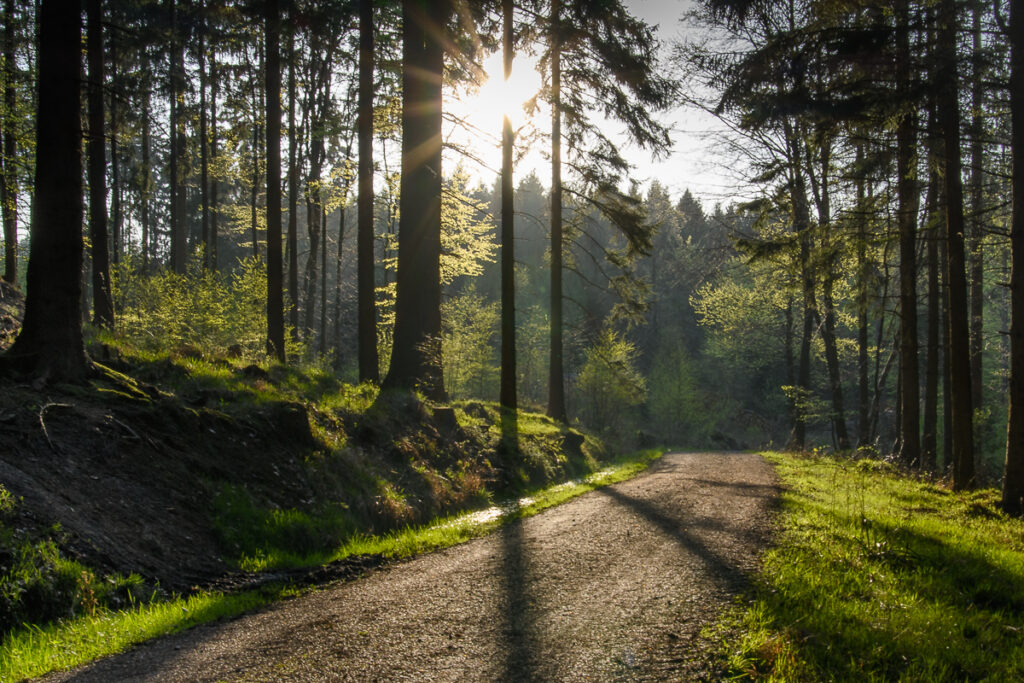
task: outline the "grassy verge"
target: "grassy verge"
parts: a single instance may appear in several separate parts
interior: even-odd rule
[[[196,625],[234,616],[298,593],[287,586],[276,586],[236,594],[204,593],[189,597],[136,605],[126,610],[97,610],[94,615],[54,623],[44,627],[27,627],[9,632],[0,645],[0,681],[14,681],[42,675],[51,671],[70,668],[115,653],[154,637],[177,632]],[[355,554],[379,554],[391,558],[402,558],[454,545],[485,534],[510,521],[531,515],[600,487],[633,477],[648,467],[664,451],[648,450],[617,460],[604,469],[577,480],[529,492],[519,499],[486,509],[437,520],[431,524],[403,529],[381,536],[355,536],[330,556],[311,558],[321,561],[339,560]]]
[[[1024,680],[1024,521],[1007,518],[996,510],[997,491],[991,489],[958,495],[931,483],[901,475],[882,462],[768,453],[785,484],[779,544],[767,553],[750,605],[736,610],[719,628],[730,677],[737,680],[820,681],[901,681]]]

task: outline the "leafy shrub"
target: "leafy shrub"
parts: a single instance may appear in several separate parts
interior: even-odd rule
[[[196,349],[205,354],[223,354],[235,346],[246,356],[259,357],[265,353],[266,337],[266,266],[259,258],[243,258],[230,273],[206,271],[198,260],[191,261],[186,272],[181,274],[162,269],[152,273],[143,273],[137,259],[127,259],[113,268],[112,281],[115,300],[119,311],[118,329],[121,335],[139,349],[156,352],[178,349]]]
[[[635,408],[645,401],[647,393],[646,380],[636,367],[637,352],[635,346],[613,330],[605,328],[599,336],[596,342],[586,353],[586,360],[580,373],[576,387],[579,396],[580,414],[585,424],[610,435],[623,435],[630,425]]]

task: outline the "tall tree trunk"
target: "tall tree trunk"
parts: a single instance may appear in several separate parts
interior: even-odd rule
[[[916,179],[917,158],[916,151],[916,114],[912,108],[906,107],[899,117],[897,125],[897,188],[900,265],[900,420],[900,457],[905,464],[916,467],[920,464],[920,424],[916,279],[917,219],[919,195]],[[897,92],[906,93],[910,87],[911,77],[908,2],[901,0],[897,6],[896,84]]]
[[[395,325],[389,370],[383,382],[383,387],[409,389],[418,388],[435,400],[445,400],[441,351],[440,280],[442,164],[442,80],[444,61],[444,45],[451,8],[449,1],[403,0],[402,145],[402,174],[400,202],[400,233],[396,279]]]
[[[803,323],[799,352],[795,393],[792,398],[794,410],[792,429],[788,447],[795,450],[804,450],[806,446],[806,422],[803,405],[810,396],[810,347],[813,336],[816,307],[814,286],[815,278],[811,256],[812,240],[806,184],[801,164],[801,141],[789,122],[785,124],[785,134],[790,153],[790,179],[794,227],[799,243],[799,261],[801,278]]]
[[[938,120],[944,141],[947,258],[946,265],[949,305],[949,323],[950,389],[952,404],[953,485],[956,490],[971,488],[975,483],[973,440],[973,405],[971,393],[971,378],[967,291],[965,267],[963,197],[961,173],[959,90],[956,62],[957,17],[955,0],[942,0],[938,42],[940,54],[938,105]]]
[[[326,332],[328,308],[327,289],[327,262],[328,244],[327,221],[328,216],[325,204],[321,209],[321,242],[322,246],[321,253],[320,276],[320,300],[321,304],[320,311],[319,352],[322,358],[327,351],[327,336]]]
[[[870,445],[869,412],[870,407],[869,394],[868,303],[870,267],[867,255],[867,223],[865,201],[865,178],[859,172],[856,183],[857,209],[859,214],[857,244],[857,312],[858,382],[858,448]],[[858,144],[856,151],[856,167],[862,169],[863,159],[863,144]]]
[[[824,139],[821,145],[820,166],[820,180],[817,184],[817,200],[820,231],[822,235],[823,250],[827,256],[822,282],[822,299],[823,319],[820,331],[825,351],[827,372],[829,379],[832,404],[832,421],[838,449],[842,451],[848,450],[850,446],[846,425],[844,400],[836,337],[836,317],[833,293],[835,278],[835,258],[829,236],[831,225],[831,201],[829,173],[831,158],[831,140]],[[808,163],[809,169],[813,169],[813,163]],[[812,160],[808,149],[808,162]],[[814,174],[809,176],[814,182]]]
[[[276,357],[279,362],[285,362],[283,280],[281,213],[282,190],[281,185],[281,76],[279,45],[281,19],[278,0],[268,0],[265,4],[266,44],[265,82],[266,86],[266,147],[267,169],[266,213],[267,231],[267,295],[268,353]]]
[[[186,268],[187,246],[187,228],[185,224],[185,201],[184,170],[181,158],[184,152],[185,134],[184,97],[185,79],[183,35],[180,29],[176,1],[168,0],[170,15],[171,38],[170,49],[170,161],[170,212],[171,268],[176,273],[184,273]]]
[[[13,367],[50,381],[75,381],[83,378],[87,370],[80,317],[81,277],[83,255],[82,226],[83,214],[80,103],[81,31],[80,5],[62,0],[43,0],[39,13],[38,72],[38,108],[36,136],[35,209],[31,226],[30,256],[27,274],[27,297],[22,331],[5,355],[5,360]]]
[[[295,72],[296,57],[294,47],[295,23],[294,16],[289,26],[288,59],[288,90],[289,112],[288,135],[289,154],[288,169],[288,224],[287,228],[288,290],[288,316],[293,340],[297,340],[299,321],[298,315],[299,305],[297,239],[297,221],[298,181],[296,120],[297,94]],[[295,5],[291,4],[290,13],[295,12]]]
[[[3,155],[2,166],[3,176],[0,180],[0,203],[2,207],[3,229],[5,249],[3,279],[12,283],[17,281],[17,200],[18,187],[16,168],[16,137],[14,129],[16,100],[14,38],[14,0],[4,0],[5,27],[4,32],[4,98],[5,114],[2,122],[3,132]]]
[[[111,253],[113,265],[121,262],[126,239],[123,229],[123,188],[121,174],[121,154],[118,142],[120,129],[120,109],[118,105],[118,98],[115,91],[109,99],[110,117],[111,195],[111,215],[112,221],[111,236],[112,248]],[[111,59],[113,70],[111,81],[115,84],[119,84],[120,80],[117,68],[117,55],[111,45]]]
[[[152,171],[150,158],[151,102],[151,92],[147,87],[143,92],[142,116],[141,161],[140,219],[142,232],[141,239],[142,245],[141,252],[143,273],[148,271],[154,231],[151,223]]]
[[[212,271],[216,271],[218,266],[217,259],[218,233],[218,181],[217,176],[215,172],[209,182],[208,206],[210,217],[208,240],[206,247],[207,268]],[[218,155],[217,105],[219,90],[216,62],[216,52],[211,50],[209,57],[209,76],[212,81],[210,89],[209,148],[209,161],[216,166]]]
[[[934,107],[929,115],[929,177],[925,216],[928,224],[926,252],[927,268],[927,304],[924,413],[921,448],[922,468],[934,472],[938,463],[937,437],[938,417],[938,386],[940,371],[939,354],[940,300],[939,275],[939,227],[938,214],[940,182],[934,136],[935,124]]]
[[[89,226],[91,242],[93,299],[93,323],[100,327],[112,329],[114,324],[114,315],[110,285],[106,174],[106,159],[104,97],[104,53],[101,0],[88,0],[86,8],[87,16],[87,56],[89,77],[88,100],[89,210]]]
[[[200,144],[200,193],[201,215],[201,247],[203,264],[204,268],[210,269],[210,261],[208,253],[210,238],[209,179],[209,149],[207,99],[208,78],[206,64],[206,58],[205,25],[200,30],[199,37],[198,56],[200,75],[200,93],[199,130]]]
[[[506,113],[503,119],[501,197],[501,341],[500,406],[513,411],[517,409],[515,321],[514,221],[513,149],[514,145],[514,135],[510,118]],[[503,20],[503,49],[504,77],[507,82],[511,76],[514,45],[514,0],[502,0]]]
[[[346,227],[346,207],[344,203],[339,210],[339,219],[337,245],[337,257],[335,267],[335,297],[333,335],[333,344],[335,352],[334,365],[336,371],[342,368],[342,280],[344,235]],[[348,191],[346,187],[345,197],[347,202]]]
[[[972,11],[973,65],[971,80],[971,97],[970,148],[971,160],[970,183],[970,281],[969,285],[970,305],[970,355],[972,404],[975,411],[983,406],[982,358],[983,344],[984,269],[983,186],[984,173],[983,166],[983,84],[983,65],[981,22],[982,5],[976,2]]]
[[[1007,433],[1007,445],[1001,505],[1005,512],[1016,515],[1024,514],[1024,177],[1024,80],[1024,0],[1011,0],[1010,9],[1009,32],[1011,48],[1011,61],[1009,85],[1011,118],[1012,198],[1011,241],[1012,257],[1010,281],[1011,303],[1009,409]]]
[[[375,294],[373,152],[374,38],[373,0],[359,0],[360,23],[358,121],[358,155],[357,295],[358,359],[360,381],[379,382],[379,362],[377,346],[377,320]]]
[[[940,365],[942,384],[942,396],[943,408],[942,412],[943,428],[942,451],[942,468],[947,471],[953,467],[953,460],[951,375],[950,342],[950,318],[948,277],[944,271],[948,258],[948,247],[945,237],[945,198],[941,199],[942,212],[941,223],[937,228],[939,237],[940,285]]]
[[[565,401],[563,355],[563,323],[562,266],[563,258],[561,149],[561,0],[552,0],[551,11],[551,67],[552,131],[551,240],[550,268],[551,272],[549,391],[547,415],[562,422],[568,422]]]

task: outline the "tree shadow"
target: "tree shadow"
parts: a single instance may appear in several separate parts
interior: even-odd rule
[[[700,529],[708,531],[723,531],[733,535],[742,535],[744,531],[724,524],[720,521],[702,518],[683,519],[669,514],[652,503],[626,494],[614,487],[599,488],[595,493],[605,496],[638,514],[656,527],[667,537],[675,541],[681,548],[699,559],[707,568],[710,579],[721,588],[730,592],[738,592],[744,590],[749,584],[749,580],[741,568],[728,561],[697,535],[686,529]]]

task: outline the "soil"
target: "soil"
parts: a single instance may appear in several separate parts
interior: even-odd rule
[[[754,454],[668,454],[640,477],[592,493],[474,541],[399,564],[369,570],[362,578],[338,583],[242,617],[166,637],[76,671],[52,675],[46,681],[362,681],[385,680],[471,681],[508,680],[694,680],[719,678],[700,633],[744,589],[770,536],[778,485],[771,466]]]

